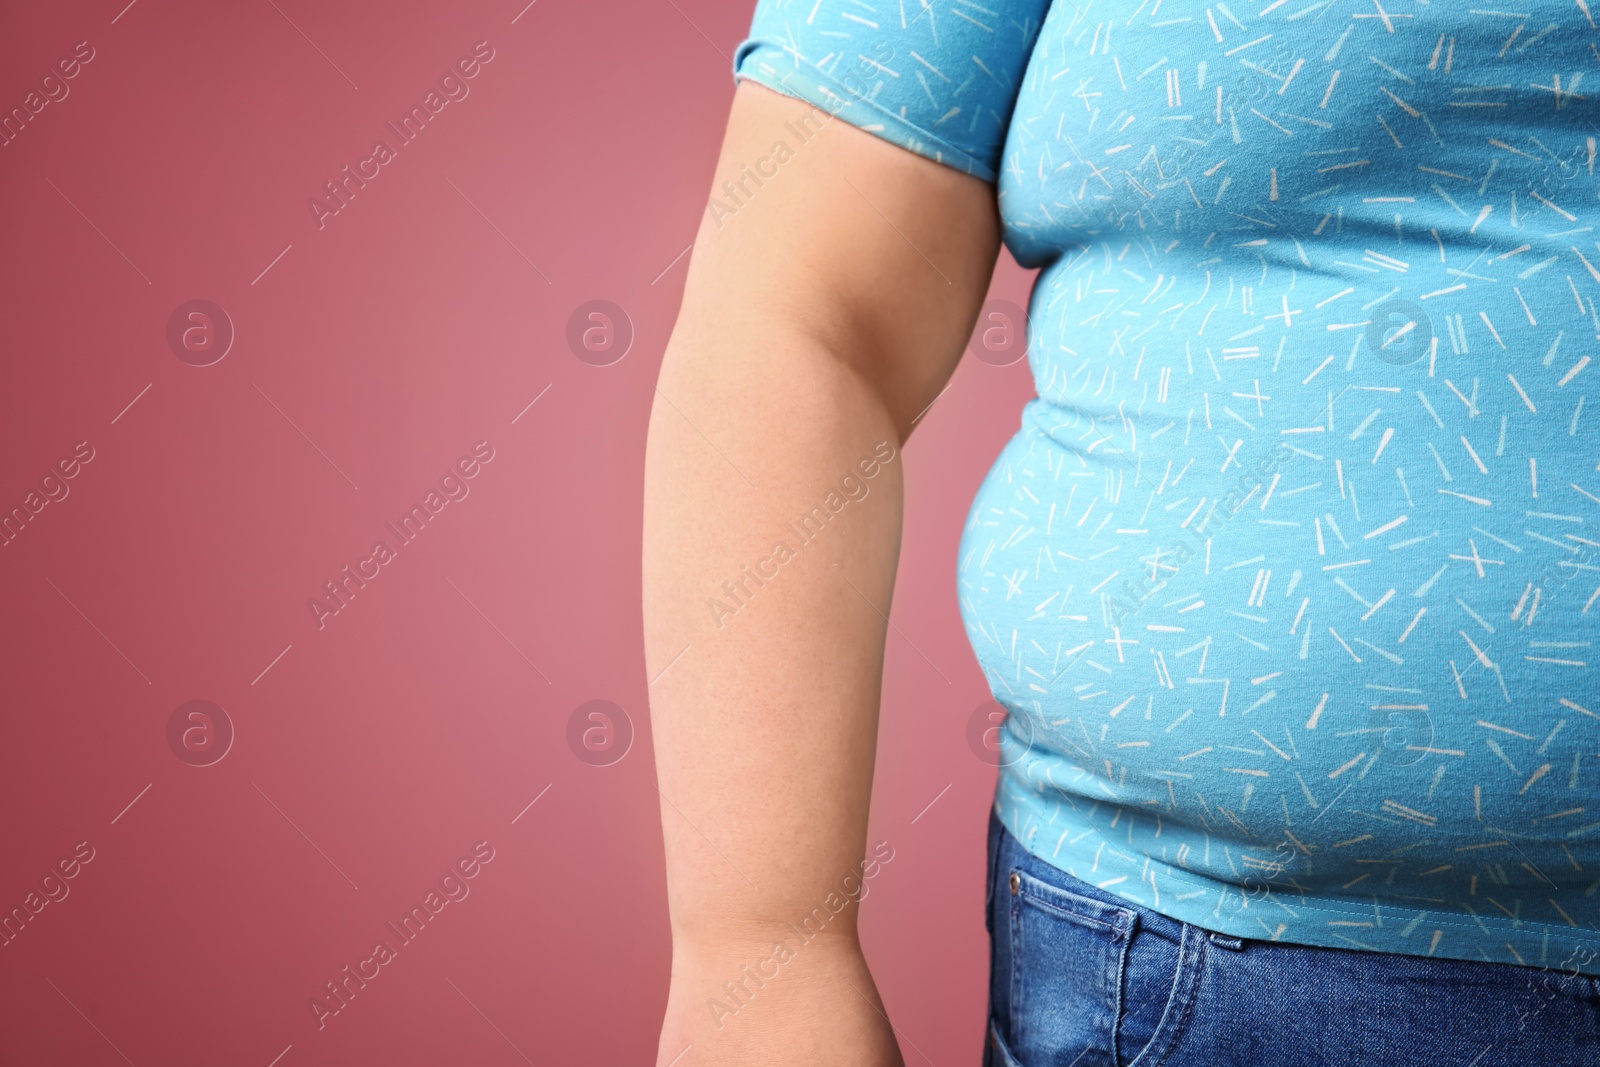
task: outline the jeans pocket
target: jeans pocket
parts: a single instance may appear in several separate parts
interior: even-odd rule
[[[1045,881],[1023,869],[1009,871],[1011,966],[1008,1024],[1005,1028],[1009,1055],[1026,1067],[1117,1067],[1116,1034],[1120,1014],[1123,970],[1129,943],[1139,920],[1135,911],[1083,896]]]
[[[1116,1040],[1117,1067],[1135,1067],[1158,1062],[1183,1025],[1197,972],[1203,931],[1185,924],[1140,922],[1130,937],[1123,962]]]

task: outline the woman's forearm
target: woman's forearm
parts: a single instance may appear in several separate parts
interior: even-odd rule
[[[741,1053],[777,1046],[790,1050],[819,1026],[861,1031],[844,1044],[888,1041],[856,940],[886,621],[899,540],[901,485],[898,439],[880,403],[848,369],[801,337],[767,335],[757,363],[723,339],[685,343],[668,353],[652,417],[646,474],[645,593],[646,642],[674,943],[673,1024],[705,1054],[711,1041]],[[864,1063],[891,1063],[892,1045]]]
[[[647,659],[652,673],[652,719],[668,857],[669,891],[675,937],[711,942],[783,929],[862,871],[887,613],[898,549],[901,508],[900,440],[882,404],[852,370],[796,330],[742,338],[692,328],[677,334],[664,363],[651,422],[647,460],[644,574]],[[854,937],[852,908],[827,925],[829,936]]]

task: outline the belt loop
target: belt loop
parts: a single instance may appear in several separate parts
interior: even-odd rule
[[[1217,932],[1210,932],[1207,937],[1211,943],[1225,949],[1232,951],[1244,951],[1244,939],[1228,936]]]

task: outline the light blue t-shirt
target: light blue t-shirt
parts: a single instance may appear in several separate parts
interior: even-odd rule
[[[972,645],[1007,719],[996,811],[1027,850],[1062,870],[1172,917],[1233,936],[1600,972],[1600,404],[1600,229],[1596,151],[1600,128],[1600,3],[1524,0],[1505,11],[1454,0],[1050,3],[1045,0],[761,0],[736,74],[812,102],[857,126],[997,186],[1005,242],[1020,263],[1041,268],[1030,302],[1029,357],[1037,391],[971,507],[959,558],[959,600]]]

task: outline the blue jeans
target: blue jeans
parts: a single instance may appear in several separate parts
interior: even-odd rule
[[[990,1017],[984,1067],[1346,1067],[1350,1065],[1481,1067],[1597,1067],[1600,1063],[1600,980],[1568,971],[1228,938],[1161,915],[1073,877],[1028,853],[991,814],[987,912],[991,941]]]

